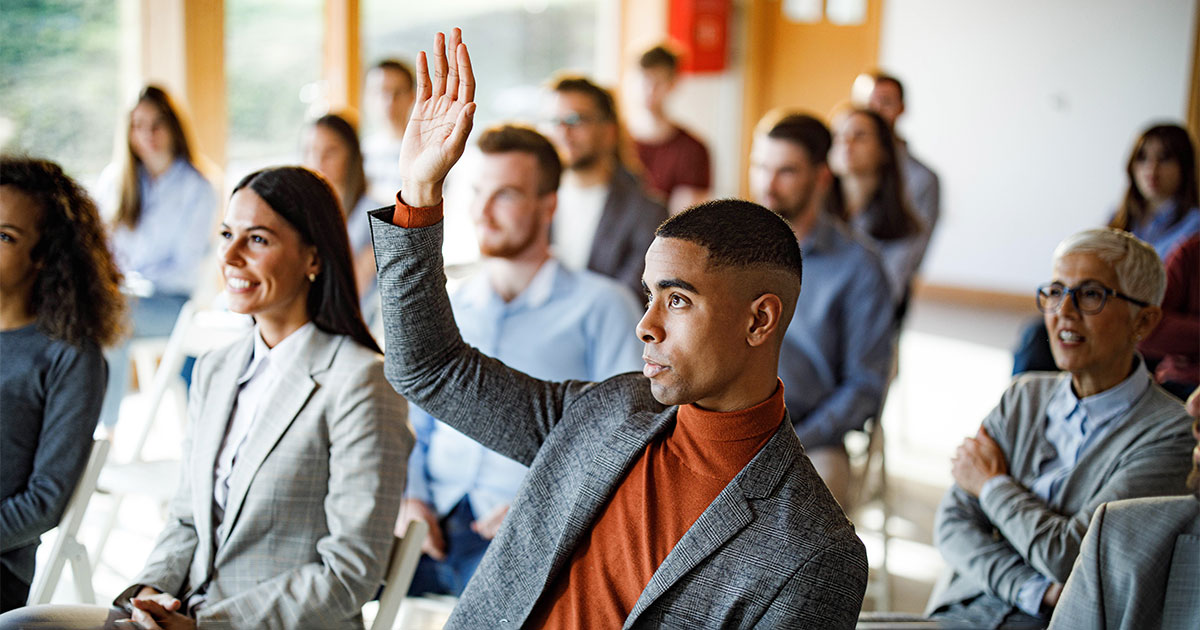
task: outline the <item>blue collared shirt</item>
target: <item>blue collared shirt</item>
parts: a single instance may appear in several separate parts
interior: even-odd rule
[[[801,442],[807,448],[838,444],[846,431],[861,427],[865,420],[879,412],[892,356],[893,310],[887,279],[878,256],[840,221],[822,213],[801,245],[804,261],[803,283],[794,316],[786,332],[780,358],[779,375],[785,386],[785,402]]]
[[[132,230],[120,225],[112,230],[111,243],[114,257],[121,271],[127,275],[134,273],[153,283],[153,293],[189,296],[202,276],[200,269],[214,233],[214,214],[218,206],[217,197],[211,184],[186,160],[178,158],[158,178],[151,178],[144,166],[137,167],[142,208],[137,227]],[[111,167],[101,175],[97,197],[104,204],[115,204],[120,173]],[[112,207],[105,209],[111,215]]]
[[[558,381],[575,379],[597,381],[620,373],[641,370],[642,345],[634,331],[641,312],[628,290],[618,283],[589,271],[569,271],[552,258],[541,267],[528,287],[508,304],[493,290],[485,272],[478,274],[451,297],[453,311],[464,340],[480,351],[534,377]],[[499,507],[511,503],[528,468],[486,448],[414,406],[409,414],[418,440],[410,458],[406,495],[432,504],[439,515],[445,515],[466,495],[477,518],[485,517]]]
[[[1169,253],[1190,236],[1200,231],[1200,208],[1192,208],[1181,215],[1178,221],[1173,222],[1178,204],[1173,200],[1156,211],[1154,215],[1140,225],[1134,226],[1130,232],[1154,247],[1161,259],[1165,260]]]
[[[1045,438],[1054,448],[1056,455],[1040,463],[1038,473],[1029,490],[1042,499],[1052,508],[1058,509],[1062,495],[1062,483],[1089,447],[1101,440],[1114,428],[1113,420],[1127,413],[1150,386],[1151,377],[1140,357],[1135,357],[1136,364],[1130,375],[1117,385],[1102,392],[1081,399],[1076,396],[1069,378],[1063,378],[1046,405]],[[1022,585],[1017,596],[1017,606],[1027,613],[1038,617],[1046,588],[1050,586],[1052,580],[1040,575]],[[1002,481],[1010,477],[1000,476],[988,481],[981,490],[980,499]]]

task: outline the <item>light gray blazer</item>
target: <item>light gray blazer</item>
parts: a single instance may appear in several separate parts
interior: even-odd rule
[[[1141,630],[1145,629],[1194,630],[1200,626],[1200,500],[1192,496],[1124,500],[1102,505],[1096,510],[1079,555],[1050,624],[1051,629],[1102,629]]]
[[[214,534],[212,512],[213,470],[239,388],[235,382],[252,355],[252,334],[228,347],[205,354],[196,363],[188,407],[189,423],[179,490],[171,506],[168,522],[135,584],[151,586],[184,600],[205,584],[207,600],[195,615],[204,628],[362,628],[361,607],[377,590],[384,575],[413,439],[405,402],[386,382],[380,357],[347,337],[316,330],[275,390],[268,395],[234,466],[223,523]]]
[[[459,336],[446,293],[441,257],[442,225],[407,230],[390,225],[391,208],[371,219],[387,340],[386,366],[389,380],[417,405],[491,449],[530,467],[511,509],[449,621],[446,628],[522,628],[538,600],[587,537],[596,518],[647,444],[674,423],[676,407],[665,409],[652,398],[646,378],[633,372],[598,383],[541,381],[514,370],[466,345]],[[782,423],[777,433],[706,509],[660,565],[627,618],[624,628],[854,628],[866,583],[867,567],[864,546],[807,459],[789,422]]]
[[[1190,434],[1190,422],[1180,402],[1153,383],[1124,416],[1114,419],[1111,431],[1099,442],[1090,446],[1064,480],[1058,506],[1049,506],[1030,490],[1041,463],[1056,453],[1045,437],[1046,406],[1059,382],[1070,374],[1028,373],[1017,377],[982,424],[1004,452],[1012,481],[1000,485],[982,502],[953,485],[939,506],[934,535],[936,544],[949,568],[929,601],[929,614],[940,607],[981,597],[985,601],[972,603],[973,608],[989,604],[998,619],[1011,611],[1024,581],[1040,574],[1059,584],[1067,580],[1093,511],[1102,503],[1127,498],[1183,494],[1194,441]]]

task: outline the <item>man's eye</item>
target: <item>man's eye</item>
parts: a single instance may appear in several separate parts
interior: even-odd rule
[[[687,302],[680,295],[676,294],[672,294],[669,299],[669,305],[673,307],[680,307],[686,305]]]

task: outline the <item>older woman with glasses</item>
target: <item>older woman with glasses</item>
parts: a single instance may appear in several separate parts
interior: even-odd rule
[[[1061,373],[1029,373],[1016,378],[995,409],[984,420],[976,436],[964,440],[951,464],[955,483],[940,505],[935,526],[935,541],[949,567],[943,586],[931,599],[929,612],[937,618],[987,627],[1041,627],[1046,623],[1075,559],[1092,514],[1100,503],[1119,499],[1184,493],[1192,446],[1188,418],[1181,404],[1154,382],[1135,346],[1159,323],[1165,283],[1164,269],[1154,249],[1127,232],[1107,228],[1083,231],[1062,241],[1054,253],[1052,279],[1037,290],[1037,303],[1050,335],[1052,352]]]

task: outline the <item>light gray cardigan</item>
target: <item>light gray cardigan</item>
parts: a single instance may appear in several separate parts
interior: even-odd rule
[[[981,502],[955,485],[950,488],[939,507],[935,525],[935,541],[949,568],[931,599],[928,611],[981,596],[991,599],[998,618],[1011,611],[1021,585],[1039,573],[1057,584],[1066,582],[1093,512],[1101,503],[1134,497],[1184,494],[1193,441],[1188,418],[1181,403],[1153,382],[1124,416],[1113,420],[1114,426],[1102,440],[1085,450],[1062,484],[1059,509],[1053,509],[1028,489],[1037,476],[1037,464],[1056,454],[1045,435],[1046,406],[1059,383],[1071,375],[1042,373],[1019,375],[982,423],[1006,456],[1012,481],[1001,484]]]

